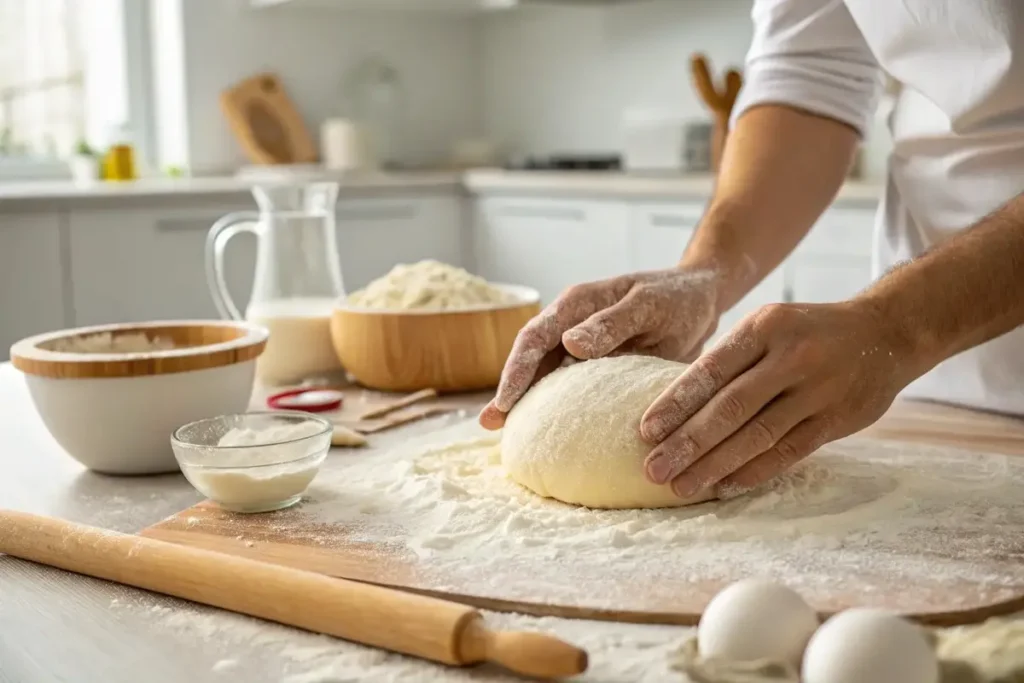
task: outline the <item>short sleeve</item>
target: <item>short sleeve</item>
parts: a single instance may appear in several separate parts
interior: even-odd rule
[[[863,135],[877,104],[882,82],[882,73],[860,30],[842,0],[755,0],[753,6],[754,36],[745,62],[744,85],[733,111],[731,125],[748,109],[759,104],[788,104],[850,124]]]

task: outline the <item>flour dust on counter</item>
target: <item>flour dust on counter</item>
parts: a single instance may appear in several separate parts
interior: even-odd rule
[[[235,680],[269,661],[276,661],[275,669],[283,666],[285,673],[279,683],[334,683],[369,680],[403,683],[428,683],[446,681],[485,681],[499,683],[517,683],[524,680],[497,667],[452,668],[398,654],[172,598],[127,589],[109,604],[114,618],[127,611],[151,623],[165,638],[171,638],[190,648],[211,648],[211,672],[224,674],[224,680]],[[482,611],[485,620],[493,629],[549,632],[589,651],[590,668],[579,680],[594,683],[686,681],[670,670],[673,655],[686,631],[677,627],[604,623]]]
[[[393,560],[416,568],[417,588],[545,605],[576,605],[590,609],[676,611],[692,587],[725,584],[754,575],[783,581],[820,609],[839,602],[880,603],[903,612],[937,601],[949,610],[1016,599],[1022,593],[1019,559],[1024,553],[1018,530],[1024,526],[1024,466],[1005,456],[864,439],[849,439],[827,446],[803,464],[754,491],[731,500],[670,509],[634,510],[593,510],[542,499],[510,481],[502,468],[498,436],[467,420],[439,431],[418,447],[399,446],[370,457],[357,453],[329,461],[301,504],[266,520],[270,535],[318,549],[380,548]]]

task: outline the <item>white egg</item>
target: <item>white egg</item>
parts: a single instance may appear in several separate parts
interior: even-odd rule
[[[826,621],[809,641],[803,663],[802,676],[804,683],[938,683],[940,674],[937,657],[921,628],[885,610],[866,608],[857,608],[844,611]]]
[[[806,644],[819,624],[816,613],[798,593],[785,586],[761,579],[746,579],[730,585],[715,596],[706,607],[698,626],[698,649],[701,656],[738,661],[769,659],[788,662],[798,667]]]

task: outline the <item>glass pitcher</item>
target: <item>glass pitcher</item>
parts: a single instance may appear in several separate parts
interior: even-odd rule
[[[266,349],[257,362],[257,378],[264,385],[294,384],[308,378],[338,371],[341,367],[331,339],[330,322],[333,307],[344,292],[335,228],[335,208],[338,190],[337,183],[259,185],[251,190],[260,211],[231,213],[218,220],[209,231],[206,248],[207,276],[213,299],[222,318],[241,320],[243,316],[228,292],[225,276],[224,255],[228,242],[243,231],[255,234],[258,239],[252,295],[243,318],[269,328],[270,335]]]

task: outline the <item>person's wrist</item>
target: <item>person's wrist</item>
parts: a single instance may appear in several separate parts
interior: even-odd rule
[[[674,268],[690,277],[703,278],[702,286],[712,301],[716,317],[720,317],[738,301],[749,287],[747,283],[751,278],[753,269],[752,264],[734,263],[716,256],[712,257],[685,255]]]
[[[930,370],[943,359],[939,344],[922,326],[920,318],[908,313],[898,291],[869,291],[847,302],[870,319],[878,331],[882,343],[893,358],[904,383],[908,384]]]

